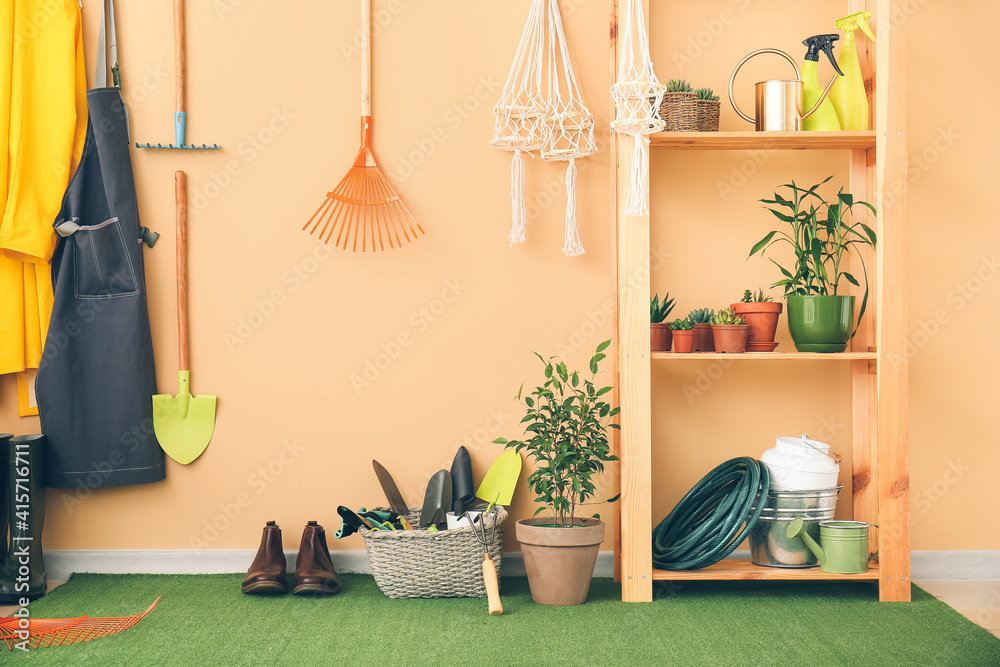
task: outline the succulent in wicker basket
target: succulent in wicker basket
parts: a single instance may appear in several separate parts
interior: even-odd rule
[[[659,111],[661,119],[665,121],[665,131],[697,131],[697,117],[696,96],[691,85],[685,79],[670,79],[666,85],[666,90]]]
[[[719,131],[720,107],[720,99],[711,88],[700,88],[695,91],[696,121],[698,131]]]

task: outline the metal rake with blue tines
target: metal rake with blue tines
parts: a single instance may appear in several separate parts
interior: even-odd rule
[[[136,143],[136,148],[165,149],[204,149],[209,150],[222,148],[218,144],[206,145],[208,144],[194,145],[185,144],[186,127],[185,96],[186,67],[185,44],[185,13],[184,0],[174,0],[175,72],[176,110],[174,117],[175,140],[176,144],[144,144]]]

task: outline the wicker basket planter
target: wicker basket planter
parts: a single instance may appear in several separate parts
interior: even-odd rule
[[[666,123],[664,131],[694,131],[698,130],[697,117],[696,95],[692,92],[676,92],[674,93],[665,93],[659,111],[660,118]]]
[[[462,527],[436,532],[423,530],[397,531],[370,531],[363,535],[365,546],[376,583],[381,591],[390,598],[486,597],[486,591],[483,576],[484,547],[478,540],[472,527]],[[489,550],[497,570],[498,580],[502,556],[503,527],[507,514],[503,507],[497,506],[496,533]],[[418,524],[420,509],[412,509],[407,518],[414,525]],[[493,520],[487,519],[486,525],[487,537],[491,534]]]
[[[718,131],[720,118],[720,100],[713,100],[698,99],[694,101],[696,105],[697,130],[704,132]]]

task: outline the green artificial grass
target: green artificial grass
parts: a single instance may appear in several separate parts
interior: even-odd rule
[[[620,602],[620,586],[608,579],[594,579],[587,604],[575,607],[549,607],[533,604],[525,578],[505,577],[500,584],[504,615],[489,617],[485,599],[394,600],[383,596],[369,575],[341,575],[341,593],[335,597],[251,596],[240,594],[241,575],[79,575],[29,607],[34,618],[125,616],[139,613],[161,594],[161,603],[132,629],[90,643],[44,648],[0,658],[0,664],[29,663],[79,666],[192,665],[338,665],[630,665],[860,665],[1000,665],[1000,640],[915,586],[912,603],[878,603],[874,584],[845,582],[686,582],[659,589],[654,603],[634,604]]]

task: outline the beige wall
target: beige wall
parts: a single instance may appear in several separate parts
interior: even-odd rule
[[[601,154],[581,163],[579,204],[584,257],[562,256],[562,165],[528,160],[529,242],[507,248],[509,155],[489,148],[496,103],[529,3],[375,1],[384,23],[375,39],[374,86],[375,152],[428,234],[399,251],[365,255],[325,250],[300,228],[350,165],[358,144],[357,3],[290,3],[284,13],[263,2],[188,3],[189,141],[223,144],[223,152],[179,153],[132,151],[142,220],[164,237],[145,257],[160,390],[176,394],[173,243],[173,170],[185,169],[190,178],[190,265],[193,390],[220,396],[216,432],[207,453],[187,468],[171,463],[165,483],[74,493],[53,489],[48,497],[47,548],[250,548],[265,520],[277,519],[292,549],[307,518],[336,528],[336,505],[372,506],[385,502],[369,462],[376,457],[392,471],[409,503],[419,505],[426,480],[466,443],[480,477],[501,449],[491,439],[519,435],[513,393],[540,376],[532,352],[562,353],[580,367],[594,346],[614,333],[607,305],[615,298],[615,247],[609,204],[607,1],[562,1],[571,52],[584,95],[599,120]],[[910,179],[911,283],[911,455],[914,549],[999,549],[1000,537],[976,531],[991,503],[997,455],[994,381],[998,356],[981,336],[994,319],[996,226],[987,206],[998,141],[982,134],[998,94],[979,88],[998,64],[986,33],[998,11],[986,2],[971,6],[976,22],[935,0],[913,1],[910,28],[910,149],[915,159]],[[704,472],[732,455],[759,456],[775,436],[807,432],[850,454],[848,367],[826,363],[730,365],[691,362],[654,367],[654,519],[658,520]],[[727,305],[745,289],[774,281],[773,270],[745,254],[771,223],[755,201],[786,180],[847,179],[844,153],[770,154],[761,167],[745,153],[657,153],[653,159],[653,289],[678,297],[677,316],[694,307]],[[681,76],[723,92],[734,62],[755,47],[777,46],[800,58],[802,37],[830,30],[844,3],[787,4],[769,0],[719,0],[676,11],[661,0],[652,9],[654,58],[660,79]],[[170,3],[121,2],[118,9],[120,57],[135,141],[171,141],[173,70]],[[37,420],[17,418],[13,378],[0,378],[0,431],[38,432]],[[779,61],[748,70],[740,85],[742,101],[757,78],[787,74]],[[86,17],[88,56],[96,42],[97,2],[90,0]],[[517,517],[535,509],[522,485],[512,508]],[[722,129],[748,129],[725,104]],[[924,338],[918,332],[938,315],[944,323]],[[333,546],[363,548],[356,536]]]

